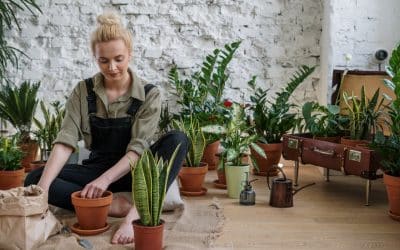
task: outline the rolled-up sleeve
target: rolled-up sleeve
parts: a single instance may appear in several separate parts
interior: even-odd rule
[[[145,149],[149,148],[150,142],[156,131],[157,130],[160,117],[161,109],[161,104],[160,93],[157,88],[153,88],[148,94],[145,101],[140,108],[133,123],[131,133],[132,137],[127,147],[127,151],[133,151],[140,155],[142,154]]]
[[[80,106],[81,108],[80,102],[81,103],[80,97],[79,84],[73,91],[67,101],[66,106],[66,113],[64,118],[59,132],[56,138],[53,143],[54,144],[60,143],[74,148],[76,147],[77,143],[81,138],[80,134],[80,125],[81,117]]]

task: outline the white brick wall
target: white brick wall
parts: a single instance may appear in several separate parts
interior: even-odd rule
[[[265,87],[280,88],[299,65],[303,64],[314,65],[319,64],[322,4],[314,0],[197,0],[176,0],[172,1],[158,0],[104,0],[92,2],[63,0],[45,1],[38,1],[44,13],[36,17],[27,12],[17,14],[23,30],[9,32],[9,39],[12,44],[26,52],[31,58],[22,58],[19,70],[10,69],[10,78],[17,83],[27,79],[42,81],[40,96],[51,98],[47,101],[61,98],[69,93],[78,80],[98,72],[89,48],[89,34],[95,27],[95,16],[106,10],[115,10],[121,14],[124,22],[131,30],[134,35],[134,58],[132,65],[139,75],[145,79],[160,86],[163,90],[165,100],[172,98],[168,93],[167,74],[173,62],[186,71],[197,69],[205,55],[228,42],[243,40],[242,44],[231,64],[230,70],[229,95],[239,100],[240,94],[239,87],[242,91],[253,74],[257,75],[259,84]],[[317,70],[312,79],[305,83],[296,94],[296,100],[316,99],[316,93],[312,91],[318,84],[319,74]]]

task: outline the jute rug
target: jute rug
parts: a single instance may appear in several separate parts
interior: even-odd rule
[[[215,199],[206,203],[198,200],[186,200],[184,208],[178,209],[172,212],[164,212],[161,217],[166,221],[164,236],[164,249],[172,250],[183,249],[211,249],[216,238],[221,234],[224,221],[223,210],[218,201]],[[132,249],[134,244],[120,245],[114,245],[110,243],[111,238],[113,234],[118,228],[121,219],[108,218],[108,222],[111,226],[109,230],[99,235],[93,236],[82,236],[72,233],[62,233],[51,237],[43,244],[38,247],[38,249],[52,250],[55,249],[86,249],[79,244],[79,239],[86,239],[94,249]],[[71,225],[76,222],[74,213],[62,211],[54,211],[57,218],[65,225]]]

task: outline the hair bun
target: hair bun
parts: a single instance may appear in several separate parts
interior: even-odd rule
[[[120,18],[117,14],[113,13],[108,13],[100,15],[97,17],[97,21],[99,25],[120,25],[121,23]]]

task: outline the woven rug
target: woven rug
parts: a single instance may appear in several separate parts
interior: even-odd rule
[[[164,249],[211,249],[216,238],[221,234],[224,221],[223,210],[216,199],[212,201],[190,200],[186,200],[184,208],[176,210],[172,212],[164,212],[161,217],[166,221],[164,236]],[[114,245],[110,243],[111,238],[113,234],[118,228],[121,219],[108,218],[108,222],[111,226],[109,230],[99,235],[93,236],[85,236],[83,237],[73,233],[62,233],[51,237],[43,244],[38,247],[38,249],[85,249],[78,243],[81,238],[87,240],[94,247],[91,249],[132,249],[134,244],[120,245]],[[58,210],[53,213],[65,225],[71,225],[76,222],[75,214],[63,210]]]

